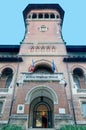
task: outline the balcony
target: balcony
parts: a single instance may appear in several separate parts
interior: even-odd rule
[[[65,82],[64,76],[63,73],[59,73],[49,74],[38,74],[34,73],[36,74],[32,73],[21,73],[20,79],[18,83],[23,83],[25,81],[29,81],[27,82],[34,81],[50,81],[63,82],[64,81]]]

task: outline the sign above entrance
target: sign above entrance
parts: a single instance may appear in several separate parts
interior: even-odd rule
[[[29,82],[32,81],[56,81],[62,83],[60,84],[65,84],[65,81],[63,73],[59,73],[49,74],[41,74],[27,73],[21,73],[20,79],[18,83],[20,83],[20,84],[24,82],[25,81]]]

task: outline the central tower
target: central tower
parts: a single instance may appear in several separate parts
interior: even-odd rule
[[[23,12],[24,21],[25,25],[25,33],[24,38],[23,38],[21,47],[20,51],[20,55],[26,55],[32,52],[33,53],[37,55],[40,53],[42,53],[46,55],[48,51],[49,52],[51,49],[51,53],[55,51],[57,48],[57,55],[62,55],[66,54],[65,46],[64,41],[62,37],[62,27],[64,15],[64,10],[58,5],[60,4],[29,4],[25,9]],[[35,52],[40,52],[38,53]]]
[[[63,42],[62,37],[62,35],[61,30],[63,21],[64,13],[63,9],[57,4],[29,4],[25,9],[23,12],[24,19],[25,23],[25,36],[23,42],[24,43],[61,43]]]

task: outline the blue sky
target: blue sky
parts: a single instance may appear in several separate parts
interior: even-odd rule
[[[1,0],[0,3],[0,45],[5,44],[13,44],[19,45],[22,40],[24,36],[25,29],[24,24],[22,12],[29,3],[56,3],[60,4],[60,6],[64,9],[65,13],[64,20],[63,24],[62,31],[63,38],[67,45],[86,45],[86,0],[40,0],[20,0]]]

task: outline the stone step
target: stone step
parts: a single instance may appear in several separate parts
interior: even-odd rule
[[[56,130],[53,128],[29,128],[26,130]]]

